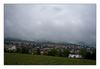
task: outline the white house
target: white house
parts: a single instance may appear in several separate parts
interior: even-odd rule
[[[82,58],[82,56],[78,54],[69,54],[69,56],[67,57],[72,58]]]
[[[16,46],[14,45],[10,47],[9,46],[8,50],[16,50]]]

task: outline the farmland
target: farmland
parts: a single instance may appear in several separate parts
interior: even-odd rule
[[[40,55],[24,54],[12,53],[5,53],[4,56],[4,65],[96,65],[96,61],[94,60],[80,59],[74,59],[73,57],[73,59],[62,57],[58,57],[54,56],[56,57],[52,56],[48,56]]]

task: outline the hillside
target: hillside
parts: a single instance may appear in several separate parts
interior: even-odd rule
[[[80,59],[72,59],[61,57],[46,56],[38,55],[24,54],[23,54],[9,53],[5,53],[4,56],[4,64],[7,65],[95,65],[96,63],[96,61],[94,60]]]

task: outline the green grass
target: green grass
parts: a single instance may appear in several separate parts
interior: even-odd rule
[[[4,56],[4,64],[7,65],[96,65],[96,61],[94,60],[80,59],[73,59],[61,57],[56,57],[50,56],[38,55],[24,54],[10,53],[5,53]]]

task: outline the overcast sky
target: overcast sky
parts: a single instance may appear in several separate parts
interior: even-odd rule
[[[62,5],[54,4],[56,5],[50,4],[40,4],[42,5],[36,4],[5,4],[4,9],[4,30],[5,38],[15,38],[29,40],[48,40],[59,41],[76,42],[82,41],[89,42],[95,42],[96,38],[96,5],[94,4],[66,4]]]

